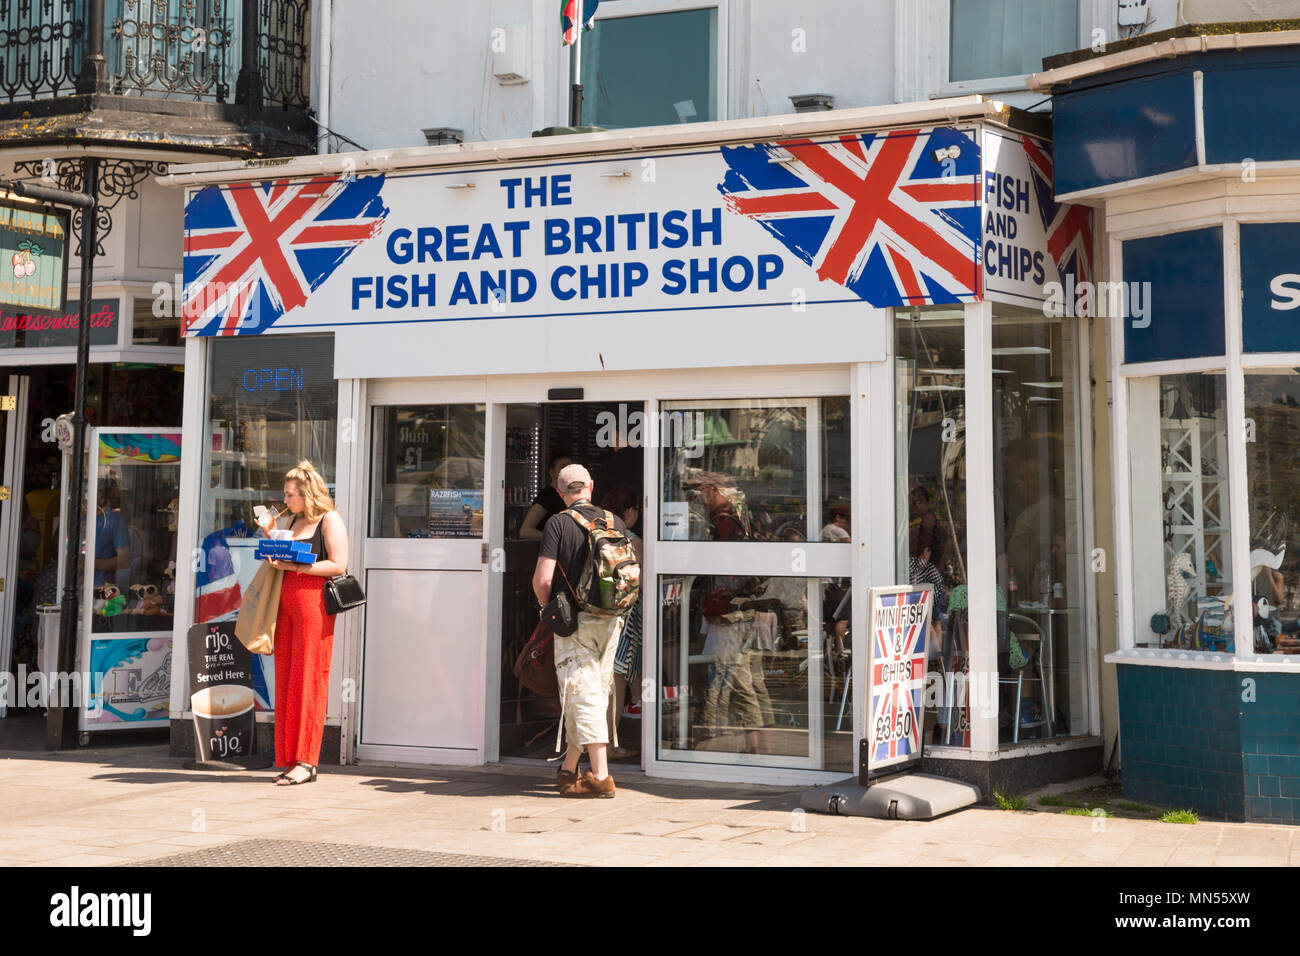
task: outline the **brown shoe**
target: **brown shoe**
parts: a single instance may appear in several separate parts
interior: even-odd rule
[[[557,785],[561,792],[573,786],[580,778],[580,773],[578,769],[571,771],[566,771],[562,766],[557,769],[556,778]]]
[[[615,794],[615,784],[612,776],[608,776],[600,781],[588,770],[573,785],[561,791],[564,797],[585,798],[613,798]]]

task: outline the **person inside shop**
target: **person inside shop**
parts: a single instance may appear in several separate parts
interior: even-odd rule
[[[614,662],[614,689],[609,718],[612,732],[617,721],[621,718],[629,684],[633,675],[640,672],[642,629],[642,602],[638,603],[628,614],[620,636]],[[640,514],[640,497],[632,486],[625,484],[612,489],[601,499],[600,506],[620,519],[629,530],[629,536],[638,562],[643,562],[643,540],[631,530],[637,524]],[[638,748],[618,746],[609,750],[610,760],[630,759],[639,756]]]
[[[544,527],[552,516],[566,509],[561,495],[555,488],[560,472],[572,462],[569,452],[557,450],[550,455],[547,468],[548,484],[533,500],[520,529],[520,539],[542,541]]]
[[[94,584],[96,588],[107,583],[114,583],[118,572],[130,568],[131,562],[130,533],[125,519],[120,510],[120,486],[115,478],[107,476],[99,484],[95,531]]]
[[[819,535],[821,542],[840,543],[848,543],[851,539],[851,514],[850,507],[845,504],[837,504],[830,509],[830,521],[822,527]]]
[[[701,503],[708,511],[708,535],[711,540],[729,541],[746,539],[750,536],[744,518],[737,510],[735,499],[740,494],[733,479],[728,476],[713,472],[700,472],[687,479],[686,487],[697,487]]]
[[[288,768],[273,779],[277,785],[296,785],[315,781],[324,727],[335,622],[325,609],[325,580],[348,572],[348,533],[342,518],[335,509],[323,478],[309,460],[304,460],[285,474],[283,502],[287,513],[275,518],[268,513],[266,531],[272,519],[279,528],[290,530],[295,540],[308,540],[317,559],[313,564],[267,559],[273,568],[286,572],[281,583],[280,605],[275,628],[275,738],[276,766]]]
[[[910,556],[930,564],[941,571],[943,567],[943,554],[944,546],[941,523],[930,507],[928,491],[918,484],[912,489],[909,499],[911,515],[910,526]]]

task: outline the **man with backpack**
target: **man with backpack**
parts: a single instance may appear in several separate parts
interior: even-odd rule
[[[556,778],[563,796],[613,798],[616,784],[608,771],[608,703],[612,689],[614,658],[625,615],[639,598],[640,572],[626,527],[618,517],[592,505],[593,483],[589,472],[582,465],[570,464],[557,475],[556,487],[567,509],[546,523],[532,583],[535,594],[543,609],[563,591],[572,599],[577,627],[567,636],[555,630],[554,653],[562,707],[561,726],[568,745]],[[587,750],[592,770],[578,775],[578,766],[583,749]]]

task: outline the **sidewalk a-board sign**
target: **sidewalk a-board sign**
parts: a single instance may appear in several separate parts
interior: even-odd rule
[[[270,756],[257,755],[255,743],[255,700],[252,671],[252,655],[235,636],[235,621],[196,623],[187,632],[190,698],[195,734],[196,760],[190,766],[198,769],[257,768],[271,765]]]
[[[867,786],[871,777],[911,768],[918,769],[922,757],[923,691],[934,589],[914,586],[870,588],[868,627],[871,655],[868,674],[869,686],[867,719],[860,781]]]

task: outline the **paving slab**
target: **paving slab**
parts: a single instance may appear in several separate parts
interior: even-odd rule
[[[106,866],[168,858],[199,860],[250,840],[270,854],[323,844],[376,849],[384,859],[487,861],[515,860],[612,866],[855,866],[1300,865],[1300,845],[1294,828],[1213,821],[1184,826],[1121,818],[1098,820],[1044,811],[1010,812],[979,805],[929,821],[892,821],[797,812],[802,789],[667,781],[620,768],[618,797],[611,801],[565,800],[555,792],[553,766],[504,764],[481,768],[327,767],[314,785],[276,789],[268,772],[212,774],[185,770],[160,747],[133,747],[62,754],[0,753],[0,861],[12,864]]]

